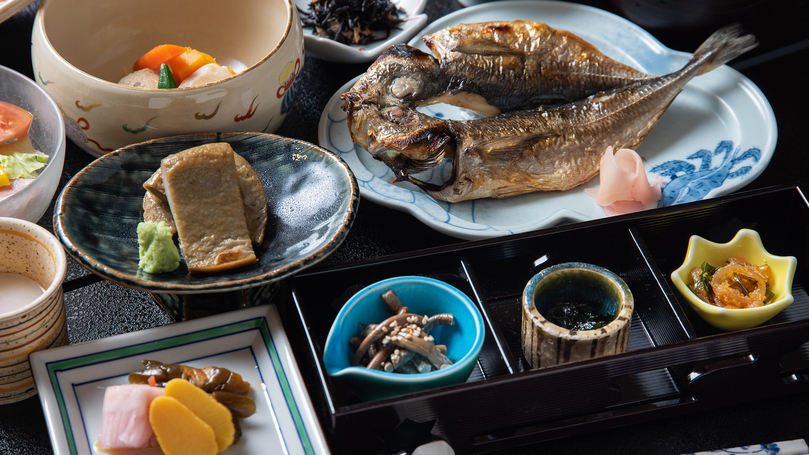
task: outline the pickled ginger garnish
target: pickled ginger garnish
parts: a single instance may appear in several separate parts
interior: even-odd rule
[[[661,186],[663,179],[659,175],[653,184],[649,181],[641,158],[635,151],[623,148],[613,153],[613,146],[608,146],[600,161],[600,187],[596,189],[586,189],[585,193],[595,198],[597,204],[603,207],[608,216],[637,212],[655,204],[661,199]]]

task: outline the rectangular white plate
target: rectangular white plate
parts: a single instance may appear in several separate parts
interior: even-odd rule
[[[226,368],[241,375],[251,386],[250,397],[256,402],[257,413],[241,421],[242,439],[224,452],[231,455],[263,453],[286,454],[328,454],[329,450],[274,305],[266,305],[116,336],[91,342],[32,353],[30,360],[53,446],[56,455],[103,454],[96,444],[101,430],[101,412],[105,386],[127,383],[128,372],[142,369],[141,360],[148,359],[197,367],[214,366]]]

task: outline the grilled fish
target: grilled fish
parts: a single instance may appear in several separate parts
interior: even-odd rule
[[[443,158],[451,158],[454,150],[444,122],[414,111],[414,107],[442,102],[492,115],[519,109],[580,99],[597,92],[653,77],[606,57],[590,44],[570,33],[556,30],[542,23],[526,21],[460,24],[425,37],[425,42],[437,58],[404,44],[392,46],[381,55],[349,92],[342,95],[352,140],[401,175],[420,172],[437,166]]]
[[[392,46],[385,51],[350,91],[342,95],[352,141],[391,166],[397,166],[412,172],[418,172],[437,166],[447,152],[451,152],[448,133],[444,122],[409,108],[416,99],[426,99],[436,95],[441,91],[436,81],[440,78],[440,67],[433,57],[415,48],[403,44]]]
[[[603,66],[614,68],[616,86],[606,88],[577,75],[587,58],[568,50],[557,54],[566,57],[572,74],[546,82],[539,77],[533,87],[545,86],[539,95],[525,95],[532,103],[560,93],[577,100],[566,104],[513,111],[478,120],[460,121],[435,119],[415,111],[414,104],[437,92],[451,92],[459,87],[474,87],[505,108],[522,105],[519,100],[512,100],[507,90],[494,90],[498,82],[508,88],[510,81],[501,77],[471,79],[479,72],[475,62],[488,71],[499,61],[520,53],[503,51],[504,57],[499,60],[496,54],[498,39],[481,40],[485,30],[506,26],[472,25],[481,32],[471,37],[457,37],[449,30],[424,38],[441,58],[438,82],[433,78],[433,88],[426,89],[418,85],[411,92],[422,98],[381,96],[367,103],[362,101],[366,93],[386,93],[386,88],[370,85],[382,79],[360,80],[344,98],[352,138],[393,170],[399,180],[410,180],[438,200],[454,202],[485,197],[506,197],[533,191],[565,190],[585,182],[597,174],[600,155],[609,144],[617,148],[635,148],[642,142],[689,80],[726,63],[757,45],[753,35],[742,36],[738,27],[728,27],[717,32],[706,40],[682,70],[663,76],[646,76],[620,64]],[[422,182],[409,175],[437,166],[443,158],[453,158],[453,170],[450,179],[441,186]],[[430,80],[426,74],[411,70],[404,52],[399,52],[397,75],[420,73],[414,80]],[[514,91],[532,92],[524,83],[517,71],[511,74],[520,81]],[[567,42],[579,40],[556,32],[553,36]],[[449,77],[465,72],[469,74],[469,82]],[[374,63],[366,75],[385,72]],[[573,80],[570,85],[576,88],[563,93],[564,80]],[[420,53],[420,62],[429,62],[428,54]],[[456,65],[447,61],[454,58],[468,63]],[[523,63],[521,74],[529,67]],[[577,49],[589,49],[579,43]],[[596,80],[610,80],[609,75]]]
[[[409,176],[405,177],[423,189],[434,199],[452,202],[488,197],[501,198],[536,191],[567,190],[587,181],[598,173],[600,157],[606,147],[635,149],[642,142],[687,83],[693,78],[719,67],[758,44],[752,35],[741,36],[739,27],[733,26],[717,31],[701,45],[687,64],[679,71],[592,95],[585,99],[555,107],[524,110],[471,121],[446,121],[447,126],[457,144],[451,178],[441,186],[422,182]]]
[[[595,47],[572,33],[554,29],[543,23],[528,21],[490,22],[451,26],[422,39],[440,62],[443,88],[452,93],[463,91],[476,93],[504,112],[577,100],[595,93],[653,77],[605,56]]]

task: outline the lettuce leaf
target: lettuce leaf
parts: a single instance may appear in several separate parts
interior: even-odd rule
[[[0,165],[4,168],[10,179],[23,178],[35,178],[37,175],[37,170],[44,167],[47,163],[49,157],[40,151],[29,153],[14,153],[10,155],[4,155],[0,154]]]

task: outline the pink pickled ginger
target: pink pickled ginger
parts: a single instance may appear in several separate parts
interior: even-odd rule
[[[629,149],[620,149],[613,155],[613,147],[609,146],[601,157],[600,164],[600,187],[596,190],[586,188],[585,193],[596,198],[596,203],[603,207],[607,215],[616,215],[642,211],[647,206],[654,204],[661,199],[661,189],[662,177],[658,176],[654,184],[650,183],[646,175],[641,157],[634,151]]]
[[[106,387],[102,410],[102,426],[99,444],[102,449],[142,449],[159,446],[149,421],[149,408],[152,400],[158,396],[163,395],[164,388],[141,384],[128,384],[117,386]]]

